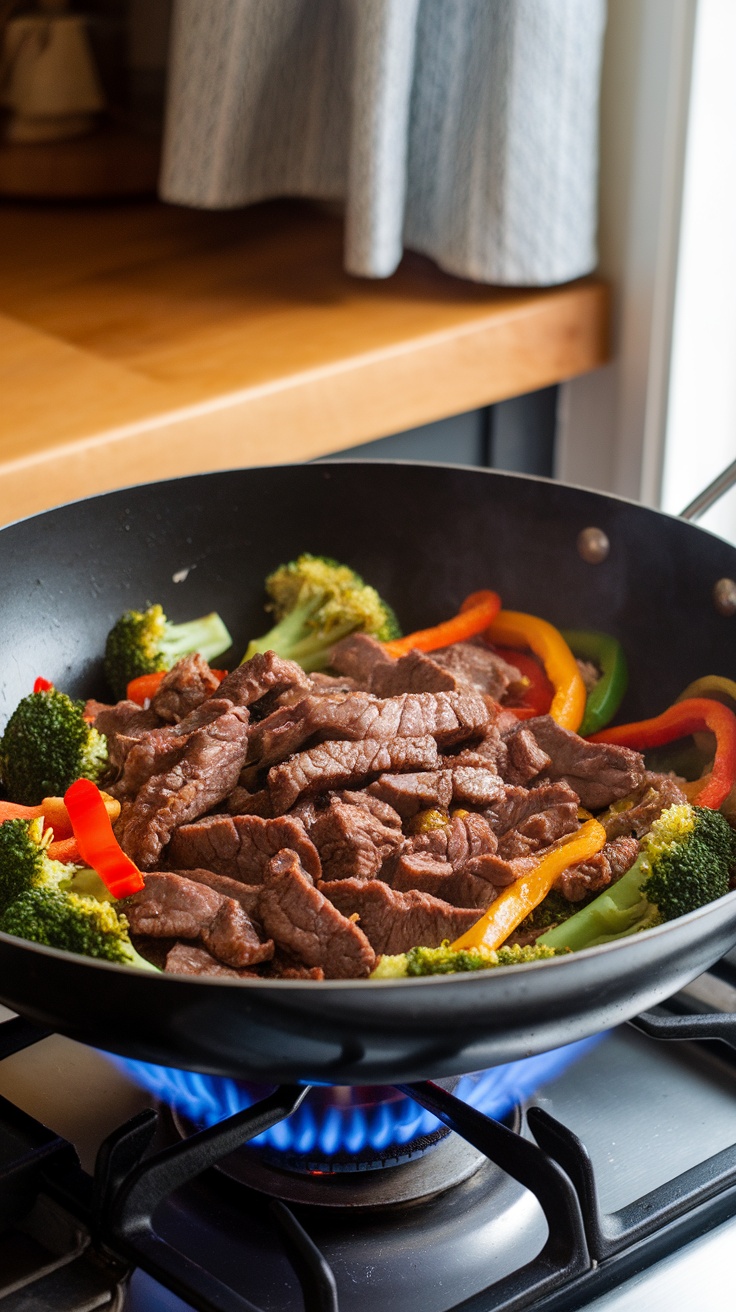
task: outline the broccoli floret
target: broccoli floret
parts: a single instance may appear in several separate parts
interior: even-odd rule
[[[43,831],[43,818],[9,820],[0,825],[0,930],[18,937],[81,954],[151,969],[156,969],[136,952],[128,936],[126,919],[118,914],[108,900],[109,895],[95,872],[49,858],[47,849],[52,836],[51,830]]]
[[[156,604],[143,611],[127,610],[117,621],[109,633],[106,642],[104,665],[106,677],[116,698],[125,698],[128,682],[142,675],[168,671],[180,658],[197,652],[209,662],[224,652],[232,645],[232,639],[221,617],[215,612],[187,622],[174,624],[168,620],[161,605]]]
[[[518,926],[518,934],[549,928],[569,918],[580,909],[580,903],[573,903],[566,899],[562,893],[553,888],[544,899]]]
[[[328,666],[331,648],[351,632],[366,632],[385,642],[401,635],[394,612],[372,587],[368,586],[353,569],[328,558],[303,554],[298,559],[278,568],[266,579],[266,590],[270,599],[267,609],[273,613],[277,622],[269,632],[250,643],[243,659],[247,660],[257,653],[272,650],[282,657],[294,660],[308,672],[323,670]]]
[[[39,890],[55,892],[65,886],[75,868],[49,858],[47,849],[52,836],[51,830],[43,831],[43,818],[33,820],[17,819],[9,820],[0,825],[0,916],[4,913],[8,906],[20,896],[30,891]]]
[[[23,939],[86,956],[153,970],[157,969],[137,953],[128,936],[127,920],[118,914],[109,902],[99,902],[92,898],[72,893],[56,892],[43,888],[33,888],[23,893],[12,902],[0,916],[0,931]]]
[[[84,702],[76,701],[54,688],[32,693],[21,700],[9,720],[0,743],[0,774],[10,801],[34,806],[48,796],[61,796],[74,781],[81,777],[97,782],[108,766],[107,739],[84,720]]]
[[[719,898],[728,892],[731,874],[736,866],[736,835],[722,815],[711,809],[684,804],[672,806],[662,812],[642,841],[638,858],[622,878],[562,924],[546,932],[536,942],[541,945],[578,950],[618,939],[676,918]]]
[[[536,944],[525,947],[515,946],[492,950],[482,947],[471,949],[452,950],[448,939],[441,946],[433,948],[415,947],[403,954],[381,956],[370,978],[382,979],[456,973],[481,970],[502,966],[509,966],[549,959],[565,953],[548,947],[540,947]]]

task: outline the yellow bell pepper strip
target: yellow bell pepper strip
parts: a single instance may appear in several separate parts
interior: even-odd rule
[[[628,686],[628,670],[623,648],[617,639],[605,633],[585,630],[563,630],[562,635],[576,658],[592,662],[600,669],[600,677],[594,686],[587,694],[585,713],[578,731],[582,737],[601,730],[612,720],[618,709]]]
[[[82,860],[97,873],[114,898],[122,898],[141,890],[145,887],[143,876],[130,858],[122,850],[113,832],[111,823],[100,791],[95,784],[84,778],[80,778],[67,789],[64,799]]]
[[[590,858],[603,848],[607,840],[606,831],[596,820],[591,819],[547,853],[532,870],[507,887],[491,905],[486,913],[467,931],[450,945],[452,950],[467,949],[482,947],[492,950],[499,948],[516,928],[546,897],[559,875],[569,867]]]
[[[705,697],[717,701],[736,712],[736,681],[725,676],[707,675],[693,681],[677,698],[677,702],[693,698]]]
[[[436,650],[460,641],[464,641],[485,631],[500,611],[501,600],[497,593],[485,590],[472,594],[464,602],[458,615],[431,628],[414,632],[401,638],[388,641],[383,644],[389,655],[399,658],[415,649],[425,652]]]
[[[490,642],[504,646],[527,647],[540,658],[554,691],[549,713],[556,722],[568,730],[577,731],[583,719],[587,696],[585,687],[572,652],[559,631],[547,621],[525,613],[501,610],[485,635]]]
[[[736,783],[736,715],[721,703],[707,698],[693,698],[675,703],[660,715],[651,719],[606,729],[590,737],[589,741],[610,743],[642,750],[662,745],[704,730],[710,730],[716,737],[716,752],[711,773],[698,782],[701,786],[691,799],[698,806],[718,809],[728,796]]]

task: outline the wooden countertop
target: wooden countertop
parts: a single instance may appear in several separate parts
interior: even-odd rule
[[[570,378],[606,361],[608,298],[606,286],[594,277],[553,289],[513,291],[484,287],[443,274],[428,260],[409,253],[393,278],[373,281],[349,277],[342,269],[342,225],[338,218],[304,202],[275,202],[231,213],[204,213],[148,202],[112,205],[54,206],[4,204],[0,214],[0,523],[90,493],[141,481],[218,468],[308,459]]]

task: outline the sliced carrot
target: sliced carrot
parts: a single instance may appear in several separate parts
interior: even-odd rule
[[[46,828],[53,830],[54,844],[68,840],[72,834],[72,826],[64,799],[57,797],[44,798],[40,804],[33,806],[27,806],[0,800],[0,825],[7,820],[18,819],[31,820],[43,816]],[[101,795],[109,818],[112,822],[119,816],[121,807],[119,802],[104,791]]]
[[[384,643],[384,648],[392,657],[400,657],[415,649],[425,652],[433,651],[460,641],[464,641],[482,632],[492,624],[501,607],[501,599],[495,592],[480,590],[467,598],[456,616],[429,629],[417,631],[404,637]]]
[[[136,677],[128,683],[126,692],[127,698],[142,706],[156,694],[167,671],[162,671]],[[221,683],[227,675],[227,671],[214,669],[210,671]]]
[[[82,861],[79,851],[77,839],[73,836],[57,841],[52,842],[47,849],[47,854],[51,859],[59,861],[65,864],[78,864]]]

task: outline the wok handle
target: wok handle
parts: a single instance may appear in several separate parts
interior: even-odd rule
[[[663,1040],[720,1040],[736,1048],[736,1013],[722,1013],[674,1015],[660,1015],[650,1012],[644,1012],[628,1022],[635,1028],[653,1038]]]
[[[687,521],[696,521],[732,487],[736,484],[736,459],[724,470],[683,509],[679,517]]]

